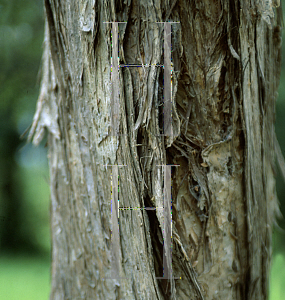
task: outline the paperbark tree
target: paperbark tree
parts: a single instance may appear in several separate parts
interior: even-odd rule
[[[280,1],[251,0],[147,1],[127,0],[123,1],[83,0],[71,1],[45,0],[46,26],[44,45],[41,92],[29,137],[36,144],[40,143],[46,128],[48,133],[51,198],[52,264],[52,282],[51,299],[172,299],[267,299],[271,249],[271,235],[274,217],[278,209],[275,191],[274,168],[276,142],[274,126],[276,93],[279,81],[281,54],[281,14]],[[165,116],[163,108],[166,104],[164,91],[167,81],[164,77],[164,25],[165,21],[180,22],[172,25],[172,135],[163,135]],[[173,165],[171,189],[172,197],[172,247],[164,231],[166,220],[163,209],[149,210],[143,208],[164,206],[164,196],[170,173],[161,165]],[[116,169],[111,165],[118,165],[119,185],[119,225],[118,246],[114,252],[112,230],[111,198],[116,199]],[[167,261],[168,271],[174,271],[170,280],[157,278],[163,276],[163,251],[172,254],[172,261]],[[114,106],[114,86],[111,81],[117,73],[119,84],[119,106]],[[127,22],[119,25],[118,61],[116,55],[115,32],[116,24],[103,22]],[[119,272],[120,278],[111,280],[114,268]],[[113,131],[116,121],[120,132]],[[121,66],[116,73],[116,63]],[[111,181],[114,187],[111,195]]]

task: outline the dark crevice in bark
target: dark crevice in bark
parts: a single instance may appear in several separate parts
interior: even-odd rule
[[[95,21],[93,31],[93,53],[94,61],[96,58],[96,51],[98,44],[98,43],[100,36],[100,32],[99,28],[101,28],[99,25],[102,21],[100,17],[100,13],[99,12],[101,11],[100,6],[100,2],[98,1],[94,2],[96,3],[94,8],[95,10]]]
[[[144,157],[145,153],[146,153],[145,148],[143,137],[143,129],[140,127],[137,132],[137,145],[141,145],[137,147],[137,151],[139,160],[139,166],[141,174],[143,174],[141,167],[142,158]]]
[[[250,252],[246,251],[246,261],[243,261],[242,257],[241,248],[239,248],[243,246],[238,244],[238,253],[237,251],[238,258],[241,264],[241,269],[240,271],[242,280],[239,284],[240,290],[241,295],[243,295],[243,299],[247,299],[250,283],[250,270],[248,265],[249,257],[249,253]],[[245,128],[243,128],[242,117],[243,119],[242,112],[239,108],[240,113],[239,114],[239,120],[238,124],[242,127],[237,131],[240,132],[239,137],[239,147],[242,149],[246,149],[246,143]],[[246,213],[248,210],[246,198],[247,198],[246,183],[246,178],[247,177],[243,176],[242,187],[242,195],[244,210]],[[248,239],[248,235],[249,229],[247,220],[246,220],[244,224],[244,229],[243,236],[246,237],[245,243],[245,247],[249,248]],[[242,169],[246,171],[246,150],[244,150],[244,156],[242,162]],[[236,90],[238,99],[242,99],[242,92],[238,87]],[[240,81],[242,77],[240,73]],[[243,267],[246,266],[246,269]]]
[[[155,210],[146,210],[149,219],[150,231],[151,240],[153,252],[153,256],[155,272],[155,277],[163,277],[163,237],[161,229]],[[169,280],[165,279],[157,279],[159,288],[165,300],[166,299],[171,299],[170,287]],[[153,206],[148,195],[144,199],[146,207],[151,207]]]
[[[246,162],[248,153],[247,152],[246,132],[243,107],[242,99],[244,97],[242,88],[245,83],[243,81],[245,69],[248,65],[248,60],[245,64],[244,70],[243,68],[244,62],[236,60],[232,57],[228,60],[229,70],[231,77],[234,95],[236,98],[237,103],[232,103],[232,113],[234,130],[232,139],[238,139],[238,148],[232,144],[233,151],[236,153],[244,153],[241,161],[237,160],[235,153],[231,158],[231,163],[235,171],[239,163],[243,164],[241,168],[245,173],[247,167]],[[238,223],[238,219],[233,221],[236,223],[236,230],[239,225],[244,231],[239,231],[240,242],[236,243],[237,258],[239,262],[239,267],[237,270],[240,274],[240,283],[237,283],[236,288],[240,298],[245,299],[251,299],[250,297],[252,281],[250,268],[253,267],[248,265],[250,254],[248,250],[250,246],[249,243],[250,239],[249,232],[247,198],[247,186],[246,177],[244,173],[242,184],[241,199],[243,199],[242,205],[244,206],[244,211],[246,214],[246,219],[243,227]],[[230,28],[231,43],[241,57],[241,43],[239,30],[240,24],[240,1],[234,2],[229,0]],[[232,270],[236,270],[235,265]],[[244,152],[240,150],[244,148]],[[234,119],[236,114],[236,120]]]
[[[249,290],[250,292],[251,278],[251,271],[250,268],[252,267],[247,264],[244,264],[247,266],[246,270],[243,270],[245,279],[243,288],[246,298],[250,299]],[[244,176],[243,179],[243,186],[242,184],[243,190],[242,189],[243,195],[245,209],[245,212],[248,212],[249,209],[247,203],[247,187],[246,176]],[[250,239],[249,234],[249,230],[248,217],[246,214],[247,221],[245,224],[245,235],[247,238],[247,249],[251,248],[250,247],[249,243]],[[243,145],[246,150],[246,138],[243,133],[241,140],[241,145]],[[243,169],[247,171],[246,162],[246,156],[243,161]],[[250,261],[250,254],[248,250],[247,253],[247,262]],[[245,150],[245,155],[247,155],[247,151]]]
[[[162,70],[159,70],[158,81],[159,90],[158,91],[158,106],[159,118],[158,122],[159,124],[159,128],[160,132],[157,134],[164,134],[164,126],[163,109],[164,102],[163,95],[163,86],[164,88],[163,79],[163,74]]]

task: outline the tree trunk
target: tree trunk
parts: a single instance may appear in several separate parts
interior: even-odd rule
[[[41,90],[36,113],[29,137],[36,144],[40,143],[46,127],[48,134],[51,198],[52,262],[52,287],[50,299],[267,299],[271,249],[271,233],[275,213],[279,211],[275,193],[274,166],[276,140],[274,126],[276,93],[280,75],[281,11],[279,0],[157,1],[119,0],[115,1],[89,0],[69,1],[45,0],[46,21]],[[166,75],[170,67],[168,40],[171,27],[172,107],[167,106],[167,93],[170,89],[170,78]],[[172,113],[171,131],[165,134],[167,123],[167,108]],[[117,27],[118,29],[118,60],[116,53]],[[172,214],[170,211],[170,191]]]

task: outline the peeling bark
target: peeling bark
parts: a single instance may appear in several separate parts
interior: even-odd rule
[[[42,84],[36,112],[29,137],[36,145],[40,142],[46,128],[48,133],[51,198],[52,261],[52,287],[50,299],[268,299],[268,281],[271,253],[271,235],[275,214],[279,212],[275,190],[274,170],[276,141],[274,127],[276,94],[280,76],[281,14],[280,0],[224,1],[140,1],[136,0],[114,1],[71,1],[45,0],[46,30],[44,45]],[[179,164],[172,171],[172,260],[173,276],[172,280],[156,279],[163,276],[163,213],[162,209],[150,210],[138,208],[163,206],[164,170],[158,165]],[[163,25],[158,22],[170,21],[181,23],[172,25],[172,114],[173,136],[163,136],[163,69],[155,65],[163,65]],[[119,118],[120,128],[118,137],[111,134],[111,25],[104,22],[128,22],[119,26],[119,64],[148,64],[144,67],[121,67],[119,71],[120,109]],[[118,264],[121,280],[105,279],[111,275],[111,168],[105,165],[125,165],[119,168],[119,206],[126,208],[119,210],[119,235]]]

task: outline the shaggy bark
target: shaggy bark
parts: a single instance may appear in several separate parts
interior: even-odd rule
[[[172,299],[267,299],[271,248],[271,233],[275,214],[278,210],[274,181],[275,135],[274,126],[276,93],[280,75],[281,17],[280,1],[259,0],[147,1],[130,0],[120,1],[85,0],[69,1],[45,0],[46,22],[41,93],[29,138],[36,144],[40,142],[46,128],[48,133],[51,198],[52,262],[52,282],[51,299]],[[163,210],[157,209],[152,211],[138,208],[163,206],[164,169],[158,165],[179,164],[172,171],[172,260],[173,276],[171,280],[156,279],[163,276]],[[163,136],[163,68],[156,65],[163,65],[163,25],[157,22],[170,21],[181,23],[172,25],[172,116],[173,136]],[[119,26],[119,64],[148,64],[144,67],[119,67],[120,93],[119,136],[111,135],[111,58],[112,54],[111,25],[104,22],[128,22]],[[118,168],[119,180],[119,206],[124,209],[119,210],[119,237],[120,247],[117,251],[120,280],[106,279],[111,273],[111,168],[105,165],[125,165]]]

